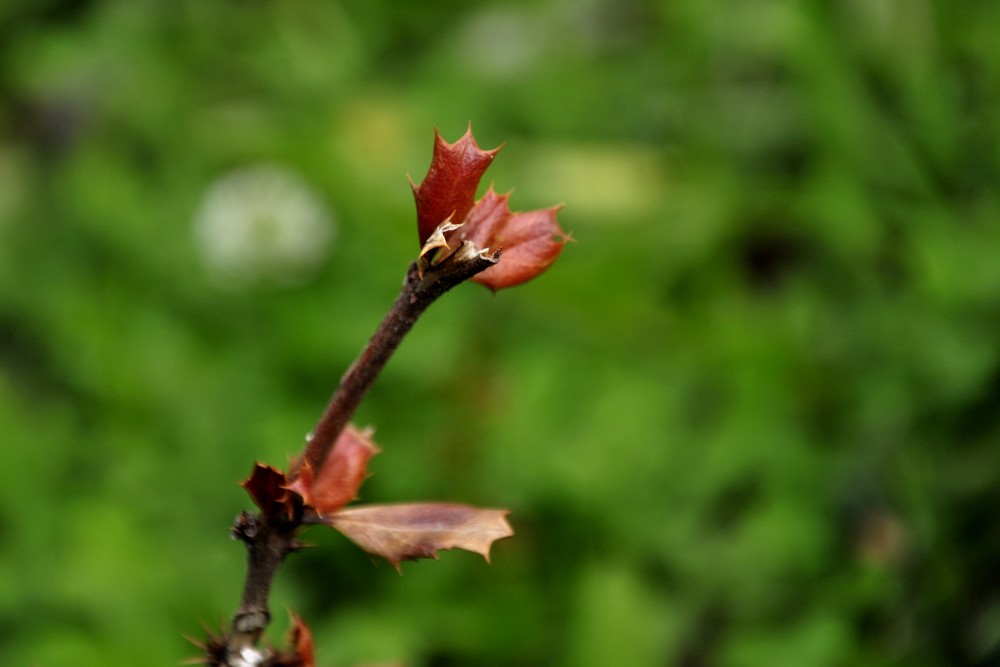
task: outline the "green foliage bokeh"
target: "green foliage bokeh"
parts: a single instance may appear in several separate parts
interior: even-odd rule
[[[320,665],[991,665],[1000,663],[1000,8],[989,2],[934,0],[668,0],[504,2],[9,0],[0,7],[0,539],[0,664],[40,666],[174,664],[195,652],[181,637],[234,612],[243,575],[243,549],[226,538],[229,524],[250,503],[237,485],[256,459],[281,466],[298,450],[337,381],[393,299],[418,242],[406,173],[418,181],[429,163],[433,126],[455,141],[470,120],[482,147],[507,144],[486,176],[522,210],[565,203],[559,219],[575,239],[549,274],[496,296],[467,284],[434,305],[407,340],[356,416],[384,447],[363,490],[363,501],[446,500],[510,508],[517,536],[494,545],[492,566],[464,552],[404,565],[404,577],[365,556],[332,531],[307,534],[319,546],[289,560],[274,591],[276,641],[292,608],[314,629]],[[246,256],[240,281],[215,276],[192,227],[207,193],[226,173],[267,164],[304,182],[334,225],[326,260],[308,272]]]

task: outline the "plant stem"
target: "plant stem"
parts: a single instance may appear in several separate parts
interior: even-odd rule
[[[247,574],[239,610],[232,620],[232,630],[228,639],[229,654],[238,655],[241,649],[254,646],[271,619],[268,607],[269,592],[275,575],[287,554],[297,549],[299,545],[294,539],[295,525],[288,522],[267,521],[263,513],[255,515],[244,512],[237,519],[232,532],[234,537],[245,542],[247,546]]]
[[[402,290],[385,317],[359,356],[344,375],[309,439],[304,451],[286,477],[293,480],[306,462],[316,470],[320,468],[362,399],[401,342],[423,312],[438,298],[452,288],[499,261],[500,250],[489,254],[479,251],[467,241],[460,248],[436,264],[426,267],[422,260],[414,261],[408,269]],[[247,572],[240,607],[233,619],[226,646],[229,656],[239,656],[241,650],[255,646],[261,634],[269,623],[268,596],[274,577],[287,555],[301,547],[295,538],[297,530],[316,516],[312,511],[300,505],[290,518],[286,512],[262,511],[255,515],[245,512],[238,517],[232,529],[232,535],[245,543],[247,550]]]
[[[357,359],[342,377],[338,387],[309,438],[303,457],[314,469],[319,469],[363,398],[405,336],[413,326],[420,315],[438,298],[453,287],[499,261],[499,250],[487,256],[462,247],[443,261],[422,273],[416,261],[408,269],[402,290],[389,311]]]

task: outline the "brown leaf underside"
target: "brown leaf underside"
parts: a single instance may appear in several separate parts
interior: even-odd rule
[[[494,541],[513,535],[513,531],[506,519],[508,510],[484,509],[450,503],[418,503],[406,504],[373,505],[342,510],[327,517],[326,522],[341,532],[368,553],[384,558],[398,570],[401,561],[422,558],[437,558],[440,550],[458,548],[480,554],[488,561],[490,547]]]

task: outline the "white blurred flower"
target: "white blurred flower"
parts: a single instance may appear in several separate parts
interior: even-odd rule
[[[334,217],[317,196],[299,176],[290,170],[274,165],[262,165],[236,170],[224,175],[209,186],[194,219],[195,240],[207,268],[219,281],[231,286],[262,284],[289,286],[307,281],[326,259],[335,230]]]

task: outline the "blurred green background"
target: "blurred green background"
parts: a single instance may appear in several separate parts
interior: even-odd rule
[[[298,450],[337,381],[389,306],[418,244],[407,174],[419,181],[429,164],[434,126],[453,142],[471,122],[484,149],[507,142],[487,176],[520,210],[566,203],[559,219],[576,240],[543,278],[496,296],[465,284],[428,311],[356,415],[384,448],[362,493],[365,501],[450,500],[511,509],[517,536],[494,545],[492,565],[461,551],[404,566],[404,576],[366,557],[333,531],[310,531],[317,548],[289,560],[274,591],[275,641],[288,625],[283,609],[301,612],[316,634],[319,664],[679,666],[1000,665],[1000,3],[957,0],[551,0],[540,2],[5,0],[0,12],[0,663],[44,667],[170,665],[195,653],[182,638],[233,614],[243,576],[243,550],[226,532],[248,500],[237,485],[257,459],[282,467]]]

